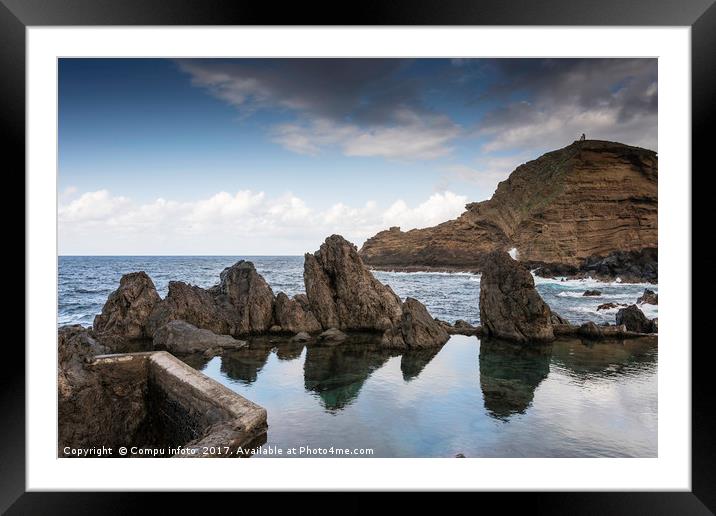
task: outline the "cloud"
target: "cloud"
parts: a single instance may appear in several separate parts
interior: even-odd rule
[[[453,150],[450,144],[459,134],[460,128],[446,117],[438,116],[420,116],[410,111],[402,111],[396,115],[400,123],[392,126],[369,128],[362,128],[353,124],[339,124],[325,119],[313,120],[305,124],[281,124],[275,127],[272,133],[272,139],[286,148],[300,154],[317,155],[326,147],[337,147],[347,156],[372,157],[376,156],[392,159],[434,159],[448,154]]]
[[[465,210],[465,206],[468,201],[467,197],[448,191],[441,193],[434,193],[430,198],[412,209],[402,200],[395,201],[382,215],[383,224],[385,227],[400,226],[402,230],[407,230],[432,226],[459,216]]]
[[[467,198],[448,191],[434,194],[423,202],[411,207],[401,199],[389,206],[381,208],[375,201],[369,201],[360,207],[338,202],[325,209],[313,209],[302,199],[288,192],[276,197],[269,197],[263,192],[245,190],[234,193],[220,192],[210,197],[188,202],[178,202],[160,198],[148,203],[138,204],[125,197],[112,195],[106,190],[83,193],[78,199],[59,208],[60,253],[65,254],[299,254],[313,250],[330,234],[339,233],[360,246],[364,240],[386,227],[398,225],[406,229],[431,226],[455,217],[463,212]]]
[[[225,101],[247,116],[261,110],[276,110],[288,112],[295,120],[273,125],[269,131],[271,140],[294,152],[307,155],[319,155],[323,149],[338,148],[345,156],[380,157],[391,159],[433,159],[447,155],[453,150],[450,144],[460,133],[460,127],[443,114],[434,113],[424,105],[419,79],[399,74],[411,61],[398,59],[284,59],[280,60],[243,60],[236,62],[205,60],[179,60],[179,68],[191,76],[193,85],[205,88],[214,96]]]
[[[442,174],[435,189],[440,190],[446,190],[452,188],[459,190],[465,184],[477,188],[477,195],[472,197],[470,201],[479,201],[489,199],[492,195],[500,182],[508,178],[515,168],[529,159],[527,154],[517,154],[508,156],[494,157],[482,157],[475,160],[474,164],[455,164],[446,166],[441,169]]]
[[[69,222],[81,222],[90,223],[98,221],[106,220],[120,213],[129,203],[129,199],[122,197],[111,197],[107,190],[101,190],[93,192],[88,192],[83,194],[77,199],[59,208],[59,217],[63,220]]]
[[[495,103],[496,107],[488,111],[479,123],[475,135],[484,140],[483,152],[508,151],[531,149],[549,150],[566,146],[584,133],[591,139],[607,139],[657,150],[657,118],[658,106],[657,63],[656,59],[564,59],[530,60],[518,59],[514,60],[490,60],[483,65],[491,69],[497,78],[481,100]]]

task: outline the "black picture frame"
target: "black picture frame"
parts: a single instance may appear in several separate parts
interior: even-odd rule
[[[709,123],[716,114],[716,9],[713,0],[504,0],[479,1],[459,0],[426,1],[411,0],[392,1],[366,0],[350,4],[336,3],[329,7],[321,4],[256,2],[217,0],[0,0],[0,94],[2,136],[6,145],[5,160],[15,164],[11,170],[25,170],[25,29],[30,26],[135,25],[444,25],[515,25],[690,26],[692,30],[692,169],[709,173]],[[554,514],[712,514],[716,509],[716,460],[710,375],[709,340],[692,347],[692,492],[548,493],[498,494],[480,493],[481,498],[496,498],[503,511],[525,504],[534,512]],[[5,346],[6,360],[13,365],[4,371],[1,398],[3,428],[0,451],[0,510],[12,514],[126,514],[148,508],[150,494],[98,493],[25,493],[25,349],[8,339]],[[711,220],[705,199],[712,192],[702,184],[708,178],[691,173],[693,234],[698,234],[698,222]],[[715,265],[706,248],[699,252],[692,248],[692,275],[708,275]],[[179,504],[184,510],[207,506],[194,495],[175,493],[163,499],[167,511],[172,504]],[[373,505],[352,493],[336,510],[353,512],[370,510]],[[708,320],[706,305],[692,301],[692,321]],[[688,346],[699,328],[693,327],[693,337],[685,333],[684,341],[670,345]],[[422,495],[413,495],[412,502],[422,504]],[[242,494],[242,505],[253,499]],[[680,171],[688,181],[689,171]]]

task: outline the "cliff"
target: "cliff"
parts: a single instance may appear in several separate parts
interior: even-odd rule
[[[381,267],[481,269],[486,253],[516,248],[519,260],[534,265],[549,265],[552,270],[561,268],[567,272],[577,272],[588,264],[599,264],[599,259],[617,254],[621,256],[643,255],[644,251],[657,248],[657,155],[653,151],[608,141],[586,140],[549,153],[517,167],[506,180],[500,183],[491,199],[483,202],[467,204],[465,212],[456,219],[432,227],[404,232],[395,227],[377,234],[365,242],[359,253],[366,264]],[[636,276],[641,275],[641,271],[633,271]]]

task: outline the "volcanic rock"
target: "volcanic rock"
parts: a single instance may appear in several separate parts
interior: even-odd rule
[[[598,305],[597,310],[597,311],[613,309],[614,308],[624,307],[628,306],[627,304],[619,303],[607,302],[609,303],[605,303]]]
[[[155,308],[150,317],[148,328],[152,335],[160,328],[173,320],[183,320],[197,327],[209,330],[217,334],[236,334],[238,329],[232,313],[218,306],[213,296],[205,289],[177,281],[170,281],[167,295]]]
[[[534,280],[529,271],[502,250],[488,255],[482,274],[480,289],[480,317],[484,333],[489,336],[520,342],[548,342],[554,340],[550,309],[537,292],[534,286]]]
[[[343,330],[362,330],[383,332],[383,346],[394,348],[419,348],[443,345],[450,338],[439,323],[434,320],[420,302],[410,298],[403,304],[390,287],[379,282],[364,265],[355,246],[337,234],[326,239],[317,252],[305,255],[304,278],[309,306],[322,328],[337,328]]]
[[[645,289],[643,295],[637,299],[637,304],[647,304],[658,305],[658,295],[654,291],[649,289]]]
[[[598,275],[640,276],[649,281],[656,281],[657,213],[657,155],[653,151],[607,141],[585,140],[546,154],[515,169],[506,181],[501,182],[490,200],[468,204],[460,217],[433,227],[402,232],[397,226],[381,232],[366,241],[359,253],[366,264],[381,267],[438,267],[482,270],[487,253],[516,248],[520,261],[552,268],[545,276],[572,275],[587,266]]]
[[[101,313],[94,318],[93,330],[98,338],[110,345],[118,341],[148,338],[150,334],[147,327],[150,315],[156,306],[161,300],[150,277],[144,272],[134,272],[121,276],[119,288],[110,294],[102,309]]]
[[[443,345],[449,338],[448,332],[431,317],[424,305],[415,299],[408,297],[402,306],[402,314],[400,324],[384,333],[382,343],[384,347],[393,348],[405,348],[412,349],[431,348]]]
[[[641,310],[635,305],[631,305],[626,308],[623,308],[618,311],[616,315],[616,324],[621,325],[622,324],[626,326],[627,330],[640,333],[653,333],[657,331],[657,324],[647,318]]]
[[[586,290],[583,294],[583,296],[601,296],[601,291],[597,290]]]
[[[163,349],[173,353],[186,354],[211,350],[239,349],[248,345],[245,341],[237,340],[228,335],[218,335],[208,330],[199,328],[182,320],[173,320],[160,328],[154,333],[153,344],[155,349]]]
[[[271,289],[261,275],[257,273],[252,263],[242,260],[221,272],[220,283],[208,289],[204,289],[181,282],[171,281],[167,297],[157,304],[150,317],[148,328],[152,334],[170,321],[180,319],[200,328],[206,329],[220,335],[241,335],[265,332],[269,330],[273,324],[273,315],[274,297]]]
[[[330,328],[318,335],[317,340],[321,343],[327,345],[333,345],[338,344],[346,340],[347,336],[346,334],[336,328]]]
[[[264,332],[272,326],[273,316],[274,295],[271,288],[265,280],[256,270],[252,262],[241,260],[235,264],[223,270],[220,275],[220,283],[208,290],[215,297],[217,304],[234,315],[237,329],[233,333],[243,334]]]
[[[300,332],[296,334],[290,339],[291,342],[302,343],[308,342],[312,339],[311,335],[305,332]]]
[[[275,321],[281,328],[284,331],[295,333],[304,332],[309,333],[316,332],[321,330],[321,325],[311,311],[306,294],[299,294],[290,299],[284,292],[279,292],[276,298],[274,308],[274,315]]]
[[[358,254],[355,246],[338,235],[329,236],[315,253],[305,255],[304,276],[306,291],[311,311],[324,329],[334,327],[344,330],[387,330],[399,323],[401,316],[401,303],[397,295],[388,287],[379,282],[364,265]]]

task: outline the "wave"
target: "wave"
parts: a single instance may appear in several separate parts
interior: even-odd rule
[[[576,291],[563,291],[556,294],[558,297],[562,297],[577,298],[582,299],[586,301],[592,299],[619,299],[632,300],[631,303],[636,303],[635,294],[631,293],[607,294],[601,294],[597,296],[584,296],[582,291],[574,292]]]
[[[436,276],[462,276],[479,279],[480,275],[475,273],[460,271],[453,271],[455,272],[447,271],[401,271],[369,269],[374,274],[388,274],[398,276],[415,276],[419,275]]]
[[[634,286],[649,288],[655,291],[656,287],[656,284],[644,282],[631,283],[622,281],[619,277],[612,281],[602,281],[591,277],[575,279],[566,279],[566,277],[545,278],[535,275],[533,269],[532,274],[536,285],[537,284],[558,284],[567,287],[571,286],[588,287],[600,287],[611,286],[615,287]]]

